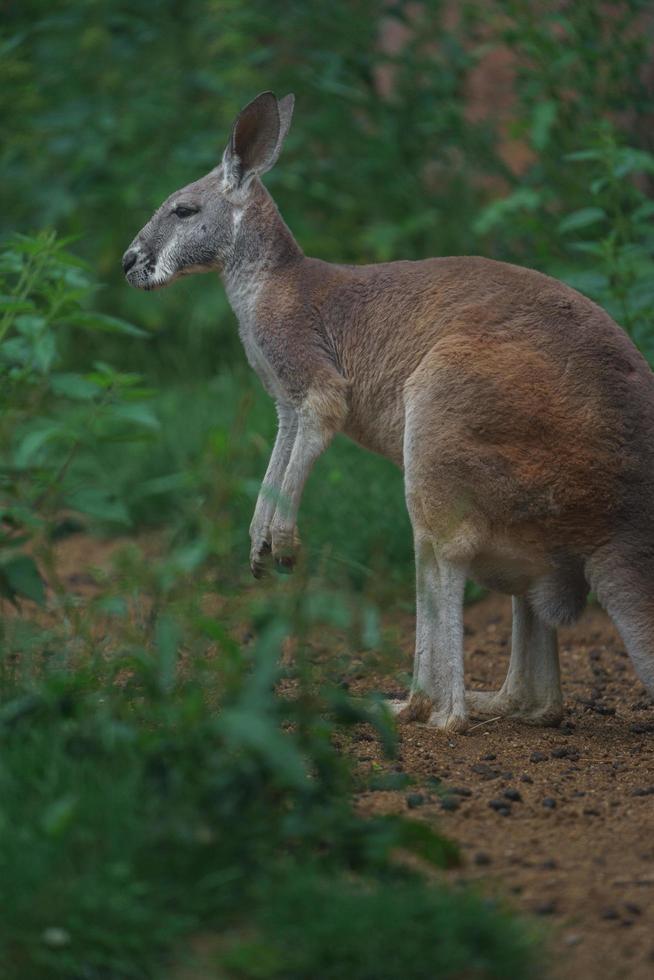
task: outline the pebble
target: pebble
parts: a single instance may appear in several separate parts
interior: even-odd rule
[[[538,763],[549,760],[549,756],[545,753],[538,751],[534,751],[530,757],[530,761],[534,763]]]
[[[451,787],[449,790],[450,793],[459,796],[468,798],[472,796],[472,791],[465,787]]]
[[[515,802],[522,802],[522,797],[519,791],[513,788],[509,788],[504,791],[504,797],[508,800]]]
[[[481,757],[483,761],[495,761],[497,757],[495,753],[490,753]]]
[[[406,796],[406,801],[407,805],[410,809],[414,809],[423,806],[425,802],[425,796],[420,793],[411,793]]]
[[[511,805],[506,800],[500,799],[494,799],[488,802],[489,807],[493,809],[497,812],[503,816],[509,816],[511,812]]]
[[[597,808],[587,807],[583,809],[583,815],[590,816],[600,816],[600,812]]]
[[[561,758],[578,759],[580,754],[578,750],[569,746],[564,746],[553,749],[550,755],[554,758]]]
[[[521,777],[521,782],[528,784],[533,784],[533,778],[527,774],[523,774]]]
[[[475,864],[479,866],[487,866],[492,863],[490,855],[485,852],[480,851],[475,854],[473,859]]]
[[[619,919],[619,914],[616,908],[610,906],[602,909],[600,913],[601,918],[607,920],[615,920]]]
[[[550,797],[545,797],[542,802],[543,807],[550,809],[555,809],[557,806],[557,802],[554,798]]]
[[[654,733],[654,722],[638,722],[630,725],[629,728],[630,732],[638,734]]]
[[[500,774],[499,770],[493,769],[485,763],[478,763],[471,766],[472,771],[479,775],[484,780],[492,780],[498,778]]]
[[[441,808],[447,812],[454,812],[460,808],[460,802],[454,797],[448,796],[444,796],[440,802]]]
[[[556,905],[554,901],[550,900],[551,901],[546,901],[536,906],[535,913],[541,915],[549,915],[553,914],[556,910]]]

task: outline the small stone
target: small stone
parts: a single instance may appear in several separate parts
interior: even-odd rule
[[[542,868],[545,870],[555,870],[558,866],[557,862],[553,859],[546,859],[542,864]]]
[[[609,906],[602,909],[600,913],[601,918],[607,920],[615,920],[619,919],[619,915],[618,910],[613,907]]]
[[[557,802],[554,798],[550,797],[545,797],[542,802],[543,807],[550,809],[555,809],[557,806]]]
[[[631,902],[625,902],[624,908],[633,915],[641,915],[642,911],[641,907],[635,903]]]
[[[409,809],[414,809],[423,806],[425,802],[425,798],[423,794],[419,793],[411,793],[406,796],[406,802]]]
[[[471,770],[481,777],[485,781],[496,779],[500,776],[499,770],[491,768],[490,766],[485,763],[480,763],[471,765]]]
[[[545,753],[538,751],[534,751],[530,757],[530,761],[534,763],[538,763],[543,762],[548,760],[549,756]]]
[[[573,946],[578,945],[581,941],[583,937],[579,934],[570,934],[564,937],[564,944],[568,946]]]
[[[463,797],[468,798],[472,796],[472,791],[465,787],[451,787],[448,791],[452,794]]]
[[[459,809],[461,803],[454,797],[446,796],[441,799],[440,804],[442,809],[447,812],[453,812]]]
[[[580,754],[579,751],[569,746],[564,746],[553,749],[550,755],[554,758],[561,758],[578,759]]]
[[[491,864],[491,857],[485,852],[477,852],[474,856],[474,863],[479,866],[487,866]]]
[[[500,814],[504,816],[508,816],[511,812],[511,808],[510,804],[506,800],[500,799],[494,799],[488,802],[489,807],[493,809]]]
[[[492,753],[485,754],[487,755],[482,756],[482,760],[485,761],[495,761],[497,757],[496,754]]]
[[[643,797],[647,796],[654,795],[654,786],[649,787],[640,787],[636,788],[632,791],[631,795],[635,797]]]
[[[521,777],[521,782],[525,783],[526,784],[533,784],[533,778],[527,774],[523,774]]]
[[[643,734],[654,733],[654,722],[638,722],[630,725],[629,728],[630,732],[638,734]]]
[[[590,816],[600,816],[600,812],[597,808],[587,807],[583,809],[583,815]]]
[[[513,788],[509,788],[504,791],[503,796],[508,800],[515,802],[522,802],[522,797],[519,791]]]
[[[534,910],[536,914],[541,915],[549,915],[553,914],[556,910],[556,905],[554,901],[550,900],[540,903]]]

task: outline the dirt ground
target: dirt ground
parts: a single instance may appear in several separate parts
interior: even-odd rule
[[[506,721],[483,723],[463,736],[446,736],[416,722],[401,726],[400,750],[394,768],[413,777],[413,785],[401,791],[365,792],[358,802],[363,811],[406,812],[432,822],[462,846],[464,869],[451,872],[453,878],[479,882],[507,898],[513,907],[541,918],[550,934],[554,980],[654,979],[654,703],[637,679],[617,633],[602,610],[589,608],[575,627],[560,631],[560,642],[566,716],[560,729],[533,728]],[[468,686],[483,689],[499,687],[507,667],[511,618],[510,599],[489,597],[466,611],[466,666]],[[363,769],[384,765],[377,743],[364,733],[354,750]],[[409,669],[413,622],[408,616],[404,668]],[[375,686],[374,678],[357,682],[360,689]]]

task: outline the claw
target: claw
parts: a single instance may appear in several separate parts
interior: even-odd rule
[[[275,564],[278,571],[282,574],[288,575],[293,573],[295,563],[295,558],[291,556],[283,556],[275,559]]]
[[[269,541],[264,540],[252,548],[250,556],[250,570],[255,579],[260,579],[265,576],[267,571],[268,559],[271,553],[271,545]]]

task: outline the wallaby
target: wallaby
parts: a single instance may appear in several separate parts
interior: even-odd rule
[[[296,521],[303,487],[313,464],[337,431],[394,461],[404,472],[407,504],[414,533],[417,580],[416,644],[413,681],[408,700],[393,707],[405,720],[419,719],[447,731],[465,731],[469,717],[507,716],[538,724],[559,724],[562,710],[556,627],[576,620],[591,587],[617,624],[641,680],[654,694],[654,381],[648,365],[622,329],[596,304],[561,282],[532,270],[479,257],[452,257],[357,266],[331,264],[304,256],[259,178],[275,164],[290,126],[294,99],[263,92],[238,114],[220,165],[167,199],[136,237],[122,259],[127,281],[143,290],[162,287],[187,274],[216,270],[222,277],[249,361],[276,404],[280,427],[250,527],[252,572],[259,577],[269,561],[290,569],[298,544]],[[507,677],[499,692],[465,692],[463,662],[463,606],[466,577],[513,597],[512,649]]]

